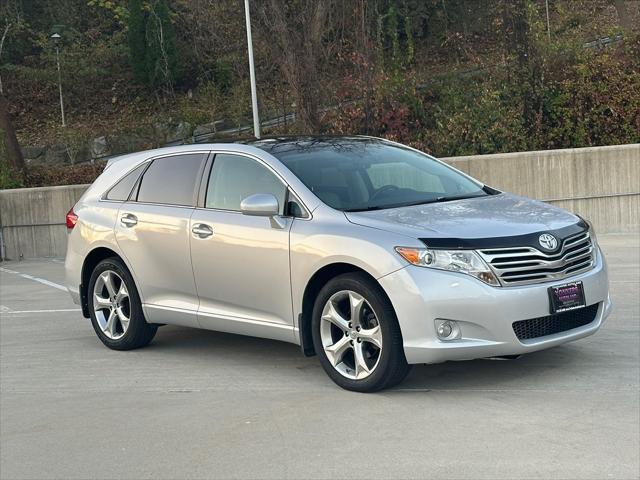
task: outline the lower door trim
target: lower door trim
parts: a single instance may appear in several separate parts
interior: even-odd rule
[[[143,309],[145,313],[145,316],[150,323],[154,323],[199,328],[198,318],[196,310],[190,310],[152,304],[143,304]]]
[[[201,328],[211,330],[277,340],[298,344],[299,340],[292,325],[286,325],[278,323],[263,322],[244,318],[199,312],[197,317]]]

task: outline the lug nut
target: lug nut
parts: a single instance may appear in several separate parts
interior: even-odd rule
[[[350,342],[351,345],[354,345],[354,343],[352,339]]]
[[[357,342],[360,343],[362,342],[361,338],[357,338]]]
[[[356,329],[358,332],[362,329],[361,328],[360,326],[357,326]]]
[[[350,328],[352,328],[352,324],[350,321],[348,324],[348,328],[352,329]]]

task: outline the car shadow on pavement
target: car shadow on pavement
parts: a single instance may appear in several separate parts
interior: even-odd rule
[[[595,361],[589,347],[576,344],[568,344],[547,350],[531,353],[512,360],[485,359],[451,362],[429,365],[415,365],[406,380],[388,393],[448,390],[544,390],[565,388],[567,384],[576,381],[576,376],[588,376],[587,371]],[[152,344],[144,348],[164,357],[177,357],[188,363],[190,355],[202,362],[211,362],[211,366],[223,363],[231,365],[239,365],[245,369],[254,364],[257,371],[269,365],[277,365],[279,373],[286,375],[287,367],[297,374],[304,369],[304,383],[325,383],[326,376],[319,364],[317,357],[304,357],[297,345],[273,340],[195,329],[167,326],[161,328]]]

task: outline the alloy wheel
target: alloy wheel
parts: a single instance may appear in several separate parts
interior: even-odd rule
[[[93,305],[97,322],[104,335],[113,340],[116,340],[123,337],[127,331],[130,323],[131,307],[129,294],[125,283],[120,275],[112,270],[106,270],[99,275],[95,282],[93,294]]]
[[[326,303],[322,311],[320,329],[320,335],[325,354],[332,366],[345,377],[354,380],[360,380],[366,378],[372,374],[378,365],[382,351],[382,334],[376,313],[363,296],[351,290],[342,290],[332,295]]]

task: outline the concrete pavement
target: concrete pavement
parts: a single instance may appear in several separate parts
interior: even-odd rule
[[[609,261],[615,312],[598,334],[577,342],[510,361],[475,361],[416,367],[400,388],[368,396],[339,390],[326,376],[315,358],[303,358],[296,346],[267,340],[173,327],[162,327],[150,347],[130,352],[115,352],[104,348],[67,294],[54,285],[63,283],[63,266],[59,261],[43,260],[0,263],[0,478],[7,478],[612,478],[639,478],[640,372],[640,237],[610,235],[599,238]]]

